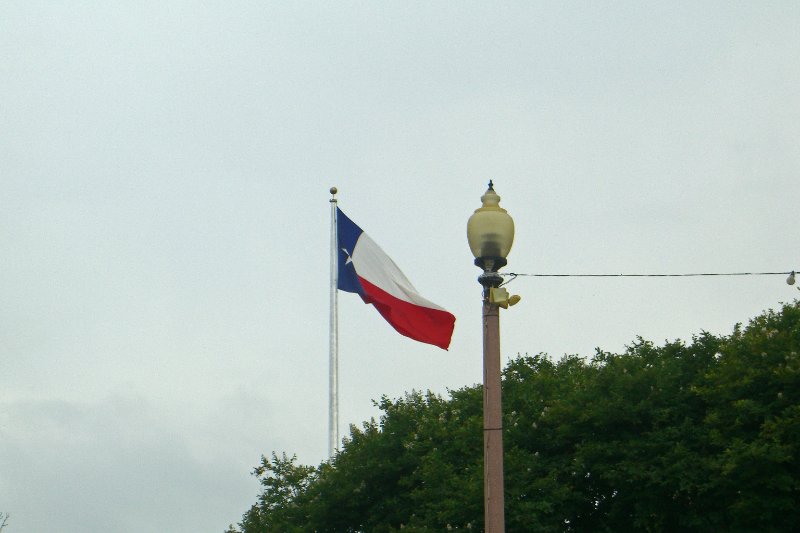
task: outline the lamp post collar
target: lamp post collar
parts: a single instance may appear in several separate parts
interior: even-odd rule
[[[498,287],[503,283],[503,279],[501,275],[500,275],[495,268],[494,270],[488,270],[486,271],[478,277],[478,281],[484,288],[484,296],[488,295],[489,288],[494,288]],[[483,264],[478,264],[478,261],[476,259],[476,265],[483,268]]]

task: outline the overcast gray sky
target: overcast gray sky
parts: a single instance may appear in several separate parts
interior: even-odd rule
[[[800,137],[800,2],[449,2],[73,1],[0,1],[0,511],[11,513],[8,532],[220,532],[254,503],[259,485],[249,474],[261,454],[284,450],[313,465],[325,459],[327,444],[329,186],[340,187],[340,207],[396,261],[422,294],[457,315],[455,335],[449,352],[401,337],[353,294],[340,296],[341,428],[378,415],[370,400],[418,389],[442,392],[481,381],[480,290],[465,235],[466,222],[491,178],[518,228],[507,271],[532,273],[721,272],[797,269]],[[707,331],[727,335],[735,324],[800,295],[780,277],[661,279],[518,279],[508,287],[524,299],[501,317],[504,360],[521,353],[592,355],[595,347],[619,352],[639,334],[658,343]]]

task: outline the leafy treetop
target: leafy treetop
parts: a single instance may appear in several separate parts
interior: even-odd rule
[[[591,361],[568,355],[556,362],[543,355],[515,357],[503,371],[506,519],[508,532],[617,531],[792,531],[800,519],[800,306],[797,302],[759,316],[727,337],[701,333],[689,343],[677,341],[658,346],[639,338],[621,355],[599,351]],[[264,457],[254,471],[263,486],[261,494],[232,532],[417,532],[459,530],[482,531],[482,401],[480,385],[450,391],[448,399],[431,393],[412,392],[399,399],[380,399],[381,418],[352,427],[341,451],[332,460],[316,467],[302,466],[286,454]]]

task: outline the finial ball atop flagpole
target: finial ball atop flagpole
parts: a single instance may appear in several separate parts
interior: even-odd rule
[[[337,194],[338,190],[335,186],[330,188],[330,194],[335,195]]]

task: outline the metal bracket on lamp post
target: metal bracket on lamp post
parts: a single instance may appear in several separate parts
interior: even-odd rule
[[[495,272],[485,272],[478,277],[478,281],[483,287],[487,289],[491,287],[497,287],[502,284],[503,278],[498,272],[494,271]]]
[[[478,277],[478,281],[484,288],[484,296],[488,297],[489,288],[499,287],[502,283],[503,279],[498,270],[507,264],[507,259],[500,257],[481,257],[475,259],[474,264],[485,271]]]

